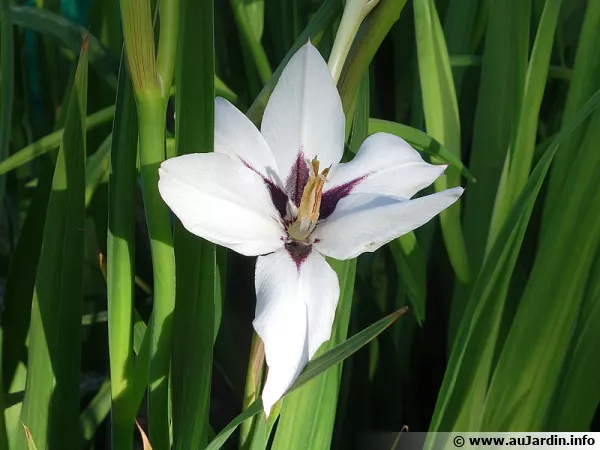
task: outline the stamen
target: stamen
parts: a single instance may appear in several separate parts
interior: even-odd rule
[[[323,186],[329,173],[330,168],[325,169],[319,174],[319,162],[316,157],[309,163],[310,171],[309,178],[304,188],[297,216],[295,222],[288,227],[288,232],[291,237],[299,241],[304,241],[314,229],[318,220],[319,216]]]

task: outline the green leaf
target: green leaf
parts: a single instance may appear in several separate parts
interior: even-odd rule
[[[215,304],[221,301],[218,297],[219,275],[217,266],[215,245],[191,234],[176,220],[174,235],[176,266],[176,299],[174,315],[172,369],[173,446],[177,449],[203,448],[208,442],[208,418],[212,369],[212,353],[215,323]],[[180,0],[180,34],[178,54],[176,116],[177,155],[213,151],[214,115],[214,71],[213,0]]]
[[[415,317],[418,323],[422,324],[425,319],[426,300],[427,262],[426,257],[418,242],[414,232],[410,232],[390,242],[389,246],[395,261],[398,273],[402,280],[406,288],[410,300],[414,310]]]
[[[49,200],[43,240],[34,292],[29,339],[28,378],[21,415],[22,422],[28,426],[37,445],[41,448],[75,448],[78,442],[79,380],[81,345],[82,279],[84,235],[85,183],[85,123],[87,92],[87,46],[84,41],[72,94],[70,99],[62,144],[59,151]],[[24,436],[17,444],[17,448],[26,448]]]
[[[111,410],[111,384],[109,380],[105,380],[96,394],[80,415],[79,422],[82,437],[87,443],[93,439],[98,427],[104,420]]]
[[[555,30],[557,25],[562,0],[546,0],[528,66],[522,98],[519,108],[519,120],[515,123],[514,137],[511,141],[510,151],[508,153],[495,202],[488,240],[488,247],[493,241],[510,208],[525,184],[529,175],[533,159],[538,128],[538,119],[549,69],[550,59],[553,47]]]
[[[85,200],[86,208],[88,207],[96,190],[99,185],[109,172],[112,137],[112,132],[105,139],[97,150],[87,159],[86,166],[86,177]]]
[[[595,110],[580,150],[568,176],[570,180],[576,180],[565,187],[557,200],[565,206],[548,217],[547,232],[542,235],[540,246],[523,295],[501,353],[489,388],[482,428],[491,431],[506,430],[543,430],[544,418],[558,385],[559,377],[569,348],[570,338],[575,325],[587,279],[600,238],[600,192],[597,187],[600,176],[600,154],[597,150],[597,143],[600,138],[600,110]],[[600,90],[584,108],[592,102],[597,107]],[[581,121],[580,113],[577,118]]]
[[[470,187],[465,196],[464,233],[468,236],[467,249],[470,264],[474,267],[480,267],[483,260],[494,201],[507,151],[510,143],[512,125],[516,119],[518,108],[515,98],[522,98],[522,88],[525,78],[529,48],[530,0],[507,0],[500,2],[491,2],[483,56],[481,78],[478,95],[469,168],[478,181],[476,185]],[[465,298],[456,311],[451,312],[459,317],[466,304]]]
[[[63,139],[64,129],[60,129],[19,150],[11,155],[0,163],[0,175],[15,169],[44,154],[59,147]],[[86,127],[86,132],[94,129],[101,125],[108,123],[113,119],[115,112],[115,106],[110,106],[88,116],[85,121]]]
[[[487,24],[480,82],[478,91],[470,156],[468,163],[469,168],[478,181],[476,185],[469,186],[465,193],[463,221],[465,234],[468,238],[466,246],[470,267],[480,268],[483,262],[488,236],[494,202],[504,162],[510,143],[512,127],[518,110],[514,98],[521,98],[526,71],[529,46],[530,0],[507,0],[490,2],[489,13],[481,19],[487,20]],[[451,343],[464,313],[472,286],[457,286],[453,297],[449,335]]]
[[[461,146],[459,115],[454,83],[444,36],[433,0],[415,0],[414,5],[415,28],[421,88],[423,99],[423,107],[427,133],[444,145],[460,160]],[[454,205],[440,213],[440,221],[445,243],[452,266],[457,277],[463,283],[467,283],[471,277],[460,218],[461,202],[457,201]],[[460,185],[460,175],[457,169],[451,166],[433,183],[437,192]]]
[[[597,349],[600,344],[600,253],[596,251],[595,263],[590,273],[580,312],[568,353],[567,359],[564,364],[559,388],[547,417],[546,429],[576,431],[585,432],[590,430],[597,407],[600,402],[600,386],[596,381],[600,376],[600,368],[596,362]]]
[[[135,268],[134,258],[135,252],[134,210],[137,185],[137,171],[136,167],[138,134],[137,129],[137,118],[132,86],[128,75],[123,56],[120,70],[117,91],[116,109],[111,140],[108,146],[110,153],[109,200],[108,209],[107,258],[106,265],[107,277],[108,329],[110,373],[110,392],[112,408],[111,435],[113,448],[132,449],[135,416],[139,405],[135,404],[132,397],[133,365],[133,334],[132,330]]]
[[[600,47],[598,43],[600,39],[600,2],[588,2],[579,38],[572,76],[562,118],[563,125],[568,123],[594,92],[600,88]],[[558,154],[551,170],[547,198],[544,206],[543,225],[552,210],[560,193],[567,182],[567,175],[579,150],[587,127],[581,127],[575,131],[564,145],[565,150]]]
[[[431,432],[455,430],[460,431],[471,431],[480,430],[498,332],[508,288],[529,220],[533,206],[550,165],[557,150],[574,129],[600,105],[600,92],[598,92],[570,124],[557,136],[532,173],[524,189],[512,209],[486,259],[475,284],[455,341],[430,427]],[[430,434],[425,448],[433,448],[438,444],[436,435]],[[524,374],[520,369],[513,373],[518,376]],[[529,346],[520,346],[529,353]]]
[[[286,395],[287,395],[350,356],[370,342],[391,325],[401,316],[407,312],[408,308],[403,308],[387,316],[356,334],[342,343],[335,346],[309,362],[302,373],[297,379]],[[228,438],[242,422],[263,411],[262,400],[259,398],[224,428],[210,443],[205,450],[217,450],[221,448]],[[348,264],[343,261],[338,264]]]

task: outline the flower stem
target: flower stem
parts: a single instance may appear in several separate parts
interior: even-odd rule
[[[378,2],[380,0],[347,0],[340,25],[338,29],[328,65],[336,85],[338,81],[347,56],[351,47],[353,41],[362,22],[367,15]]]
[[[173,75],[177,43],[178,17],[178,0],[162,0],[160,5],[161,25],[157,56],[155,56],[154,38],[149,0],[121,0],[124,37],[129,70],[134,87],[138,113],[142,189],[152,256],[154,280],[154,299],[150,345],[150,358],[148,388],[149,439],[155,449],[165,449],[170,447],[169,423],[169,398],[168,394],[171,348],[172,323],[175,300],[175,266],[172,233],[169,212],[158,191],[158,167],[165,157],[165,115]]]

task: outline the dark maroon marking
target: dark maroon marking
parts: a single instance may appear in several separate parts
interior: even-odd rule
[[[285,243],[285,248],[288,252],[290,256],[295,263],[299,273],[302,264],[309,256],[312,250],[312,246],[301,243],[295,242]]]
[[[291,169],[285,183],[285,189],[290,199],[295,205],[299,207],[304,189],[307,183],[309,176],[309,168],[306,162],[302,149],[298,153],[296,160]]]
[[[333,213],[339,201],[343,198],[351,193],[353,189],[365,179],[369,175],[364,175],[363,177],[357,178],[327,191],[322,194],[320,209],[319,214],[319,219],[325,219]]]
[[[287,210],[287,204],[288,198],[286,194],[272,181],[264,176],[243,159],[240,158],[241,162],[248,168],[257,174],[261,177],[268,188],[274,205],[278,211],[282,219],[286,216]]]

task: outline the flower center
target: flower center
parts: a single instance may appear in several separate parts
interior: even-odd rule
[[[319,172],[319,162],[315,156],[309,165],[310,171],[308,180],[304,188],[297,216],[294,222],[288,228],[288,233],[291,238],[298,241],[305,241],[315,228],[319,215],[323,186],[327,178],[330,168],[326,168],[321,172]]]

